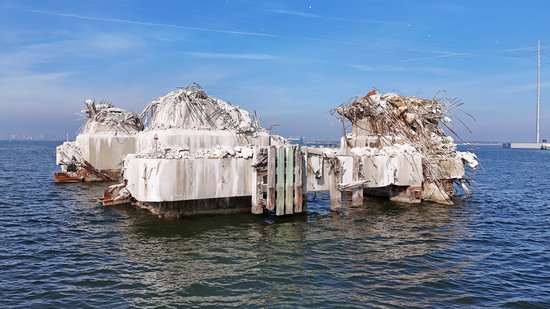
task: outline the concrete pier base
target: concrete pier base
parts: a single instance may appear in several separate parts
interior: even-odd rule
[[[251,205],[251,196],[243,196],[241,197],[219,198],[168,202],[140,202],[138,201],[133,204],[141,208],[149,210],[152,213],[160,217],[167,218],[179,218],[198,215],[216,215],[223,214],[246,213],[250,213]]]

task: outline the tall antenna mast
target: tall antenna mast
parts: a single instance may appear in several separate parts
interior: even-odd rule
[[[537,75],[537,97],[536,124],[536,143],[540,143],[540,50],[541,52],[540,45],[540,40],[538,40],[538,54]]]

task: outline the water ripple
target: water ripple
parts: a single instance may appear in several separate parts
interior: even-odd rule
[[[360,207],[353,207],[334,214],[329,211],[327,194],[310,195],[307,215],[288,217],[241,215],[203,217],[181,220],[163,220],[133,207],[104,208],[97,202],[104,186],[95,184],[53,185],[55,143],[0,142],[0,303],[0,307],[20,308],[37,307],[196,307],[205,306],[228,307],[341,307],[348,308],[379,307],[483,307],[541,308],[550,306],[550,250],[548,245],[550,216],[550,194],[545,190],[550,174],[550,152],[510,150],[493,147],[481,148],[476,151],[486,169],[477,176],[478,191],[472,199],[453,207],[431,205],[397,206],[378,199],[369,199]]]

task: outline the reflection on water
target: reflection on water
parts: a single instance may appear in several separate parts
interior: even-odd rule
[[[463,233],[468,217],[462,217],[451,207],[429,206],[397,206],[378,200],[367,201],[363,206],[332,214],[327,212],[328,196],[324,195],[311,202],[308,215],[299,217],[277,218],[270,216],[236,215],[232,216],[202,217],[181,221],[152,220],[149,216],[133,221],[131,228],[122,233],[121,251],[128,262],[150,270],[132,275],[131,281],[138,277],[148,291],[152,286],[162,291],[166,304],[177,302],[190,305],[211,304],[242,305],[246,304],[269,305],[279,304],[283,299],[293,300],[310,297],[312,305],[344,304],[357,305],[356,301],[374,301],[383,294],[396,288],[411,289],[427,284],[437,285],[443,280],[452,282],[475,256],[450,261],[438,253],[450,249],[453,239]],[[404,293],[403,302],[409,297]],[[323,294],[333,295],[328,299]],[[304,299],[302,305],[310,303]]]
[[[0,143],[0,183],[6,188],[0,192],[0,307],[62,307],[195,306],[313,307],[416,306],[511,306],[548,305],[550,255],[547,244],[550,215],[548,194],[539,189],[549,175],[533,175],[529,184],[519,185],[515,173],[491,173],[495,169],[516,168],[521,173],[528,173],[529,165],[524,162],[525,156],[543,167],[549,160],[537,159],[541,154],[508,152],[490,148],[478,150],[487,171],[478,177],[480,189],[472,200],[453,207],[434,205],[397,206],[378,199],[368,199],[362,206],[331,213],[327,194],[309,195],[308,214],[289,217],[259,216],[248,214],[202,217],[179,220],[164,220],[132,207],[103,208],[97,200],[103,189],[103,184],[53,185],[52,181],[54,144],[34,143],[16,145]],[[23,167],[12,165],[15,157],[26,163]]]

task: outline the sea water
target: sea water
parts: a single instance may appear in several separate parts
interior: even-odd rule
[[[308,214],[283,217],[248,214],[186,218],[178,220],[163,219],[131,206],[103,207],[98,200],[105,184],[54,184],[52,175],[55,171],[55,142],[0,142],[0,308],[87,308],[236,306],[241,307],[440,307],[550,307],[550,151],[480,147],[474,150],[483,165],[475,179],[477,186],[473,197],[454,206],[445,206],[429,204],[401,206],[377,199],[366,199],[364,205],[330,213],[328,194],[308,195]]]

